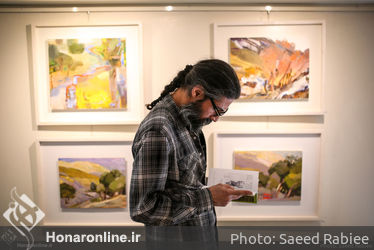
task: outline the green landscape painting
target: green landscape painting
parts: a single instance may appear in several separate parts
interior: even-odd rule
[[[60,200],[61,208],[125,208],[127,204],[126,201],[126,162],[124,158],[59,158],[58,161],[60,193]]]
[[[302,162],[302,151],[234,151],[234,169],[245,170],[259,171],[259,176],[258,199],[260,201],[268,200],[295,201],[301,201]]]

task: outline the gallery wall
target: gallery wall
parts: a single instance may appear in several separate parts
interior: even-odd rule
[[[322,131],[321,141],[319,191],[319,221],[260,220],[240,221],[221,221],[221,225],[279,225],[374,225],[374,199],[372,194],[374,171],[372,156],[374,147],[373,83],[374,45],[374,7],[283,7],[278,11],[274,9],[269,15],[259,7],[216,6],[212,7],[180,7],[169,13],[162,7],[92,7],[74,13],[67,8],[0,9],[0,66],[1,71],[0,94],[0,116],[2,121],[0,126],[1,164],[0,212],[6,210],[10,201],[10,190],[16,186],[18,194],[25,194],[37,202],[41,191],[38,185],[38,138],[91,138],[97,136],[104,138],[127,138],[137,131],[137,125],[36,126],[34,91],[29,25],[91,25],[141,23],[143,40],[141,72],[145,104],[158,97],[164,86],[172,80],[175,74],[187,64],[192,64],[212,56],[213,30],[213,23],[264,23],[306,21],[323,21],[325,25],[325,41],[323,71],[323,97],[324,111],[321,115],[224,117],[204,129],[208,144],[208,165],[213,168],[213,141],[214,133],[227,130],[248,132],[265,131]],[[6,220],[0,219],[2,225],[7,225]]]

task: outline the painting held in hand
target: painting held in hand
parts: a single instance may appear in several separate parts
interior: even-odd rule
[[[302,162],[302,151],[244,151],[234,150],[234,169],[241,170],[246,170],[259,171],[259,177],[258,200],[261,201],[269,200],[278,201],[301,201]]]
[[[124,38],[102,38],[100,39],[58,39],[48,40],[49,79],[50,101],[50,110],[55,111],[96,110],[127,110],[126,51],[126,42]]]
[[[126,162],[124,158],[59,158],[58,161],[60,193],[60,202],[62,208],[125,208],[127,203],[126,202]]]
[[[291,99],[296,100],[308,100],[309,96],[309,48],[302,50],[297,49],[295,44],[290,41],[284,40],[273,40],[269,38],[260,37],[258,38],[230,38],[230,54],[229,58],[231,66],[233,67],[240,81],[241,87],[241,94],[240,99],[246,100],[257,101],[263,100],[268,101],[275,101],[277,100],[286,101]]]
[[[257,203],[258,197],[258,178],[259,174],[258,171],[244,171],[228,169],[212,168],[210,171],[208,181],[208,186],[212,186],[218,184],[227,184],[231,186],[237,190],[248,190],[252,192],[252,194],[247,196],[243,196],[236,200],[232,200],[233,202],[252,203]]]

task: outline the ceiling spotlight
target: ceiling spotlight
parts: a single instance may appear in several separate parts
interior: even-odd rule
[[[73,12],[77,12],[78,10],[78,8],[77,7],[73,7],[72,10]]]
[[[165,9],[167,11],[172,11],[173,9],[173,7],[171,6],[166,6]]]
[[[269,5],[265,6],[265,10],[267,11],[268,15],[272,9],[273,8]]]

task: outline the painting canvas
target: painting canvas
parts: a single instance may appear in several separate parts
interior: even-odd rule
[[[58,161],[61,208],[126,208],[126,162],[124,158],[59,158]]]
[[[268,37],[255,37],[245,38],[241,37],[239,38],[230,38],[230,46],[229,61],[237,74],[241,85],[241,94],[240,99],[254,101],[271,101],[308,100],[309,96],[309,48],[298,48],[298,44],[296,44],[291,40],[274,40]]]
[[[261,201],[301,201],[302,162],[302,151],[244,151],[234,150],[234,169],[241,170],[250,170],[259,172],[259,177],[258,200]]]
[[[49,79],[50,110],[55,111],[96,110],[113,110],[118,109],[123,110],[127,110],[127,88],[126,65],[126,38],[88,38],[86,39],[51,39],[47,40],[48,45]]]

